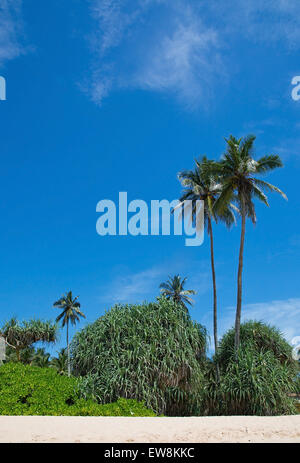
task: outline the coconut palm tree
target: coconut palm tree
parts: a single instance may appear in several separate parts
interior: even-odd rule
[[[38,366],[42,368],[48,367],[49,366],[49,362],[50,354],[46,352],[44,348],[38,348],[35,353],[34,356],[33,361],[33,365]]]
[[[63,375],[67,374],[68,370],[68,360],[67,353],[65,348],[62,348],[58,353],[58,357],[55,357],[51,359],[50,363],[50,367],[54,368],[57,372],[59,375]]]
[[[231,135],[226,141],[227,145],[227,149],[219,164],[218,169],[222,179],[222,191],[214,206],[216,212],[221,213],[227,208],[229,202],[234,201],[237,205],[239,209],[242,221],[240,243],[237,286],[237,301],[235,325],[235,348],[236,354],[239,347],[240,341],[240,330],[242,299],[242,282],[243,260],[246,220],[248,217],[255,225],[256,217],[254,199],[258,199],[269,207],[268,199],[265,192],[276,192],[286,199],[286,195],[278,188],[271,184],[263,180],[256,177],[256,175],[265,174],[277,168],[282,167],[282,162],[278,155],[266,155],[255,161],[253,155],[255,136],[253,135],[238,139]]]
[[[166,282],[160,284],[161,294],[168,299],[172,299],[187,310],[188,310],[186,304],[193,305],[193,300],[189,296],[197,293],[193,290],[185,290],[184,288],[187,277],[182,279],[179,275],[175,275],[174,277],[170,277]]]
[[[182,205],[184,201],[191,200],[193,205],[191,210],[192,218],[195,219],[196,213],[196,200],[202,200],[204,207],[204,223],[210,238],[210,249],[213,289],[213,324],[214,336],[215,352],[217,352],[218,345],[217,322],[217,292],[215,268],[214,257],[214,244],[212,223],[220,220],[225,222],[229,228],[235,222],[235,218],[233,210],[234,206],[230,205],[222,210],[222,213],[217,214],[214,210],[214,205],[222,190],[222,186],[219,182],[217,165],[214,161],[209,160],[204,156],[200,160],[196,160],[196,166],[194,170],[183,171],[178,174],[178,178],[185,189],[182,195],[178,206]]]
[[[69,291],[53,304],[53,306],[62,309],[62,311],[56,319],[56,323],[62,320],[62,327],[67,326],[67,331],[66,335],[67,343],[68,370],[68,377],[71,373],[70,361],[69,330],[69,323],[75,325],[77,321],[80,321],[80,317],[86,318],[82,311],[80,309],[81,306],[78,300],[79,295],[73,298],[72,291]]]

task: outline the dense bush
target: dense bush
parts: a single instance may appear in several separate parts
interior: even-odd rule
[[[115,403],[100,405],[91,400],[86,400],[79,397],[78,392],[77,379],[59,375],[55,371],[50,368],[42,368],[34,366],[24,365],[21,363],[8,363],[0,366],[0,415],[64,415],[97,416],[155,416],[154,412],[146,408],[143,404],[133,400],[120,399]]]
[[[275,327],[264,323],[260,321],[249,321],[242,324],[240,333],[241,341],[241,349],[252,347],[258,351],[265,352],[271,351],[281,364],[286,363],[294,368],[295,368],[295,363],[292,358],[292,348],[288,342],[284,338],[281,332]],[[232,359],[234,355],[234,340],[235,332],[233,327],[224,335],[221,341],[218,355],[218,359],[221,366],[226,369],[227,365],[232,362]]]
[[[160,414],[179,415],[198,414],[201,406],[201,393],[203,389],[203,364],[205,356],[207,336],[205,328],[191,320],[187,312],[171,300],[159,297],[155,303],[136,305],[117,305],[104,315],[75,335],[71,348],[74,373],[84,377],[81,383],[82,394],[92,394],[101,404],[117,400],[119,397],[132,398],[143,401],[146,405]]]
[[[229,330],[221,341],[217,358],[221,375],[220,382],[209,380],[206,385],[208,414],[241,415],[280,415],[296,413],[295,402],[287,395],[295,390],[295,380],[297,373],[297,363],[292,358],[292,348],[285,340],[280,332],[275,328],[257,321],[250,321],[241,325],[241,343],[237,359],[234,352],[234,329]]]

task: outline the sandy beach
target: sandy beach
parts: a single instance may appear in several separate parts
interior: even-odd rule
[[[295,416],[266,417],[240,416],[221,417],[153,418],[101,417],[53,417],[31,416],[0,416],[0,442],[5,443],[57,442],[76,443],[96,443],[100,442],[125,443],[194,443],[227,442],[231,443],[248,442],[300,442],[300,415]]]

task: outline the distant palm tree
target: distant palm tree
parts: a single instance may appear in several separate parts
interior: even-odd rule
[[[49,366],[49,362],[50,354],[46,352],[44,348],[38,348],[35,353],[34,356],[33,361],[33,365],[38,366],[43,368]]]
[[[194,170],[183,171],[178,174],[178,178],[185,189],[179,201],[179,206],[186,200],[192,201],[193,205],[191,211],[192,217],[195,221],[197,212],[196,205],[196,201],[201,199],[204,203],[204,221],[210,240],[210,249],[213,289],[213,321],[215,352],[217,352],[218,343],[217,324],[217,292],[215,268],[214,257],[214,244],[212,223],[221,220],[229,227],[235,222],[235,217],[233,211],[233,205],[225,208],[221,213],[217,214],[214,210],[214,205],[222,190],[222,186],[220,182],[216,163],[203,156],[200,160],[196,160],[196,166]]]
[[[64,295],[57,301],[53,305],[58,308],[62,309],[61,314],[56,318],[56,322],[62,321],[62,327],[67,326],[67,347],[68,369],[68,377],[71,373],[70,360],[69,337],[69,321],[73,325],[75,325],[77,321],[81,321],[79,317],[86,317],[80,310],[80,304],[77,300],[79,296],[73,298],[72,291],[70,291]]]
[[[265,174],[283,165],[278,155],[269,155],[262,157],[256,161],[253,157],[254,142],[256,137],[253,135],[238,139],[231,135],[227,141],[227,150],[219,164],[218,168],[222,179],[222,191],[215,204],[214,209],[216,212],[221,213],[228,207],[229,202],[235,201],[238,206],[242,221],[240,243],[238,272],[237,289],[237,302],[235,326],[235,351],[237,352],[240,342],[240,330],[242,299],[242,276],[246,218],[250,218],[253,223],[256,224],[256,215],[255,211],[254,198],[258,199],[269,207],[267,196],[263,191],[276,192],[287,199],[286,195],[278,188],[271,184],[255,177],[258,174]]]
[[[186,278],[182,279],[179,275],[175,275],[174,277],[170,277],[166,282],[160,284],[161,291],[162,295],[169,299],[172,299],[187,310],[188,310],[186,304],[193,305],[193,300],[189,296],[197,293],[193,290],[186,290],[184,289]]]
[[[64,375],[68,373],[68,361],[67,350],[63,347],[58,353],[58,357],[55,357],[51,359],[50,363],[50,367],[54,368],[57,372],[60,375]]]
[[[19,357],[19,361],[17,355],[15,348],[8,346],[7,345],[6,352],[6,362],[14,362],[21,361],[22,363],[27,365],[31,365],[34,359],[35,354],[35,350],[33,346],[28,347],[22,350],[21,351]]]

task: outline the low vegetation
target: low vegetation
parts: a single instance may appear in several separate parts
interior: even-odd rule
[[[92,400],[80,398],[78,392],[78,383],[77,379],[59,375],[52,368],[43,368],[11,362],[0,366],[0,415],[53,415],[57,416],[62,415],[85,416],[155,416],[154,412],[148,409],[141,403],[134,400],[127,400],[121,398],[114,403],[110,403],[105,405],[99,405]]]

